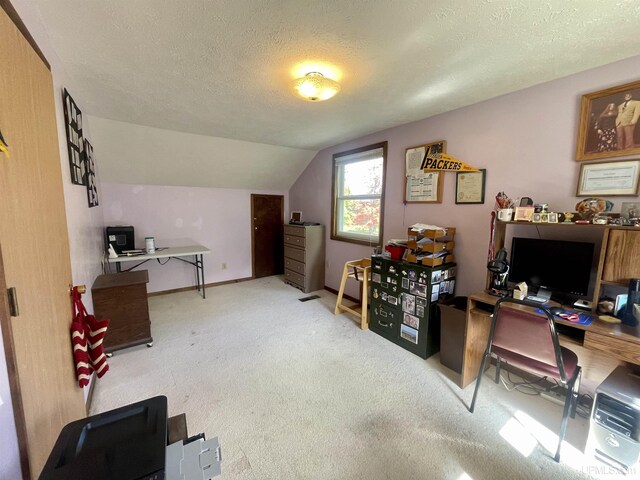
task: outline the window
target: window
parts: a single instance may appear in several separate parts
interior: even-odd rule
[[[334,154],[333,159],[333,184],[332,239],[369,245],[380,245],[382,240],[384,199],[384,189],[387,142],[368,146],[345,152]]]

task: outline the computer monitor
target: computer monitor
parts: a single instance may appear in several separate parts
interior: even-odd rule
[[[517,283],[526,282],[530,290],[538,289],[537,296],[547,298],[553,297],[558,300],[563,301],[587,295],[589,287],[594,248],[594,243],[514,237],[512,242],[509,281]]]

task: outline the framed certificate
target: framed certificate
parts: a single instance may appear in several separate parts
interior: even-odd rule
[[[476,172],[456,172],[456,189],[455,204],[483,204],[485,199],[486,169],[481,169]]]
[[[617,195],[632,196],[637,196],[639,192],[640,164],[640,159],[635,160],[591,163],[581,165],[579,179],[577,189],[576,196],[590,196],[594,195],[605,196],[613,196]]]

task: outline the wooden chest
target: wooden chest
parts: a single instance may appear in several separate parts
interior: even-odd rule
[[[150,329],[150,321],[147,297],[148,272],[144,270],[101,275],[97,277],[92,287],[93,302],[96,319],[109,319],[110,323],[104,341],[105,352],[109,353],[116,350],[146,343],[149,344],[153,341]]]

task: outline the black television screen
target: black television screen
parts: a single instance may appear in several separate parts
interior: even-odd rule
[[[577,296],[586,296],[588,292],[594,248],[594,243],[514,237],[512,242],[509,278],[511,282],[526,282],[529,288],[550,290],[556,296],[566,297]]]

